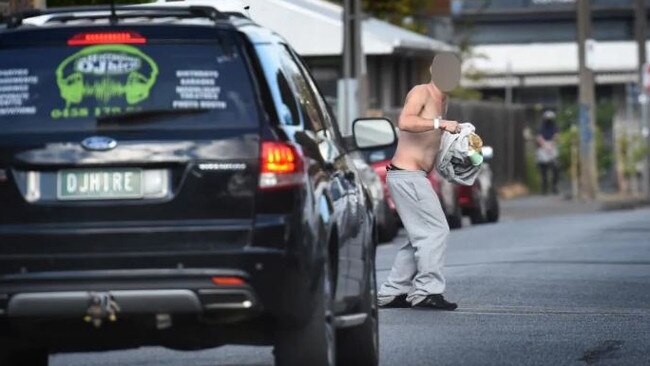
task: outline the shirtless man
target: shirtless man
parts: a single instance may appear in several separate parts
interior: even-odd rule
[[[408,234],[408,241],[399,249],[387,281],[382,285],[378,293],[378,302],[381,307],[390,308],[410,307],[427,309],[454,310],[458,305],[446,301],[442,295],[445,289],[445,280],[442,274],[443,261],[449,229],[441,204],[426,175],[434,168],[443,130],[458,134],[459,124],[455,121],[441,119],[445,109],[446,97],[442,89],[451,90],[455,85],[446,79],[460,69],[444,73],[444,77],[437,77],[438,73],[437,67],[444,67],[437,56],[432,65],[432,82],[414,87],[409,93],[399,119],[400,134],[396,152],[391,163],[387,168],[387,184],[395,203],[399,215]]]

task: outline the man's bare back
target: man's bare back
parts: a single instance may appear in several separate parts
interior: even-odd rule
[[[433,169],[436,157],[439,150],[442,131],[446,130],[453,133],[457,133],[458,125],[457,121],[441,120],[439,129],[435,129],[434,119],[443,115],[446,95],[437,88],[434,83],[428,83],[413,87],[407,96],[405,104],[400,116],[398,126],[400,130],[400,134],[396,152],[392,160],[393,164],[399,168],[409,170],[423,170],[428,172]]]

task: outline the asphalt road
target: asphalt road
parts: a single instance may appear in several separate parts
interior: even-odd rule
[[[528,218],[517,221],[518,215],[508,216],[499,224],[469,227],[452,233],[447,259],[448,298],[460,304],[456,312],[436,312],[401,309],[381,310],[380,315],[381,365],[650,365],[650,209],[631,211],[596,213],[575,213],[563,216]],[[56,355],[52,357],[54,366],[135,365],[141,366],[192,365],[272,365],[271,347],[224,347],[219,349],[197,352],[177,352],[158,348],[102,353]],[[405,240],[403,232],[393,243],[381,246],[377,255],[378,281],[385,279],[398,243]]]

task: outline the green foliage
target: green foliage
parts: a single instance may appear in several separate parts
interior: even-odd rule
[[[559,154],[559,162],[561,167],[568,171],[571,166],[571,146],[579,146],[580,143],[577,125],[578,115],[578,107],[575,103],[560,109],[557,114],[557,124],[560,131],[558,144]],[[598,104],[596,111],[597,126],[594,134],[598,171],[600,176],[604,176],[612,166],[614,158],[613,153],[605,144],[603,130],[606,129],[611,129],[612,121],[614,114],[614,106],[612,102],[607,101]]]
[[[541,175],[538,169],[535,154],[531,152],[526,153],[525,166],[525,177],[526,185],[532,193],[537,193],[541,192]]]
[[[364,11],[373,16],[409,30],[423,34],[427,34],[427,26],[420,20],[423,15],[435,13],[437,8],[448,3],[448,0],[362,0],[362,6]],[[464,100],[482,100],[482,93],[478,90],[459,87],[457,89],[449,93],[452,98]],[[465,38],[459,41],[460,59],[464,62],[473,59],[486,57],[475,53],[469,42],[469,38]],[[463,77],[470,80],[480,80],[484,75],[477,70],[470,67],[464,69]],[[328,0],[341,5],[342,0]]]
[[[578,117],[578,104],[571,104],[559,109],[557,113],[557,123],[558,129],[562,131],[570,128],[577,123]]]
[[[598,102],[596,112],[596,125],[603,131],[607,131],[611,129],[615,113],[616,113],[616,107],[615,103],[611,100],[602,100]]]
[[[111,4],[111,0],[47,0],[47,6],[55,8],[58,7],[80,6],[95,5],[107,5]],[[119,4],[122,5],[126,4],[147,3],[151,1],[143,0],[115,0],[115,4]]]
[[[571,166],[571,151],[572,147],[579,146],[579,138],[577,126],[573,125],[559,133],[558,138],[558,146],[559,156],[558,161],[560,165],[564,170],[568,172]]]
[[[637,134],[631,137],[623,134],[618,140],[618,160],[623,166],[623,171],[626,176],[632,176],[636,174],[637,170],[637,165],[644,159],[648,152],[648,147],[646,142],[642,136]]]
[[[425,0],[362,0],[362,4],[363,10],[377,18],[381,19],[401,27],[420,33],[425,34],[427,30],[426,26],[422,22],[418,20],[416,16],[422,14],[433,7],[437,1]],[[342,0],[328,0],[341,5]]]
[[[613,164],[614,159],[614,155],[610,148],[607,147],[605,143],[603,131],[600,127],[597,127],[595,133],[596,155],[598,171],[600,176],[605,176]]]
[[[361,0],[363,11],[375,17],[386,21],[401,27],[423,34],[427,34],[427,26],[420,20],[429,16],[449,12],[449,0]],[[326,0],[341,5],[344,0]]]
[[[454,99],[465,100],[482,100],[482,93],[478,90],[459,87],[449,93],[450,97]]]
[[[376,17],[387,21],[391,23],[419,33],[426,34],[427,30],[426,26],[414,16],[421,14],[431,7],[435,1],[427,0],[362,0],[363,10],[369,13]]]

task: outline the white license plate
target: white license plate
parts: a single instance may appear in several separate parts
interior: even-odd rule
[[[63,170],[58,172],[57,181],[57,196],[59,200],[95,200],[128,199],[143,198],[143,174],[141,169],[131,168],[125,168],[123,169],[79,169]]]

